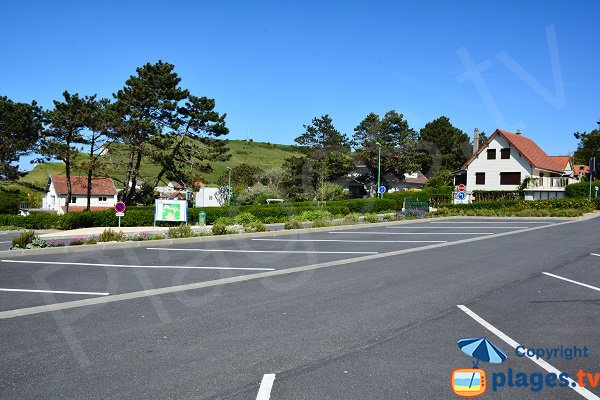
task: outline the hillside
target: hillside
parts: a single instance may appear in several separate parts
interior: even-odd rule
[[[281,166],[286,158],[301,155],[293,146],[241,140],[229,140],[228,145],[232,158],[226,162],[211,162],[213,172],[205,175],[204,182],[209,185],[215,185],[219,176],[225,171],[227,166],[234,166],[244,163],[255,165],[264,170]],[[45,187],[48,175],[55,174],[64,174],[64,167],[63,163],[49,162],[38,164],[28,173],[19,180],[20,184],[5,185],[3,189],[17,189],[23,192],[41,193]],[[102,157],[105,162],[111,161],[111,165],[118,166],[109,170],[110,174],[119,177],[124,176],[125,154],[117,151],[112,154],[112,159],[108,160],[106,155]],[[154,178],[159,171],[159,167],[144,160],[140,175],[145,178]],[[74,168],[72,175],[85,175],[85,172]],[[81,154],[82,160],[85,155]]]

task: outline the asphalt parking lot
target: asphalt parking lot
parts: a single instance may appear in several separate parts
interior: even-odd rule
[[[600,223],[597,218],[582,221],[466,218],[422,221],[411,224],[375,224],[341,229],[211,241],[168,245],[150,241],[140,248],[17,257],[3,256],[0,262],[0,333],[5,341],[0,390],[4,398],[118,398],[331,399],[453,399],[449,375],[454,368],[471,368],[471,359],[457,348],[457,339],[486,336],[509,356],[505,363],[480,365],[488,375],[487,398],[553,399],[598,398],[599,388],[563,387],[517,387],[497,382],[510,369],[529,375],[549,372],[550,367],[574,377],[577,371],[598,372],[600,345],[598,334],[600,288],[600,247],[597,236]],[[547,364],[516,356],[511,340],[533,348],[588,347],[588,357],[549,359]]]

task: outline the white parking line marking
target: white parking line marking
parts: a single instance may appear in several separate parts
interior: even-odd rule
[[[189,266],[166,266],[144,265],[133,265],[113,264],[93,263],[71,262],[45,261],[10,260],[0,260],[1,262],[8,263],[40,264],[52,265],[83,266],[111,267],[120,268],[146,268],[169,269],[193,269],[216,270],[238,270],[261,271],[273,271],[273,268],[255,268],[233,267],[211,267]]]
[[[509,226],[503,227],[495,226],[491,227],[485,226],[477,226],[473,227],[463,226],[439,226],[441,227],[435,226],[388,226],[385,228],[392,229],[523,229],[530,228],[527,226]]]
[[[589,288],[593,290],[600,291],[600,288],[570,279],[560,276],[551,273],[543,272],[543,274],[544,274],[551,277],[579,285],[585,287]]]
[[[37,293],[41,293],[64,294],[87,295],[107,296],[111,293],[92,292],[88,292],[66,291],[42,290],[22,289],[0,288],[0,292],[20,292]]]
[[[591,255],[600,257],[600,254],[592,253],[589,254]]]
[[[276,374],[265,374],[262,379],[258,394],[256,398],[256,400],[269,400],[270,398],[272,388],[275,378]]]
[[[0,244],[12,243],[12,241],[0,241]]]
[[[363,234],[386,235],[495,235],[493,233],[471,232],[468,233],[464,232],[370,232],[362,231],[358,232],[350,231],[331,231],[330,234]]]
[[[378,254],[378,252],[368,252],[346,251],[296,251],[274,250],[254,250],[232,249],[196,249],[192,248],[188,249],[184,248],[147,248],[147,250],[172,251],[183,251],[206,252],[221,252],[244,253],[273,253],[296,254]]]
[[[259,238],[255,238],[250,240],[263,241],[291,242],[337,242],[360,243],[445,243],[448,241],[442,241],[426,240],[422,241],[416,240],[365,240],[325,239],[279,239]]]
[[[494,334],[514,349],[516,349],[520,344],[492,325],[464,305],[456,306],[481,325]],[[576,384],[576,382],[569,378],[567,378],[569,382],[569,387],[582,396],[587,399],[594,400],[600,400],[600,398],[588,390]],[[547,362],[543,359],[538,359],[534,356],[530,357],[525,354],[525,356],[548,372],[553,373],[559,376],[562,372]]]

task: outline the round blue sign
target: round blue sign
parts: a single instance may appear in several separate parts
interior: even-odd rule
[[[116,203],[114,207],[116,211],[120,213],[125,211],[126,207],[125,203],[120,201]]]
[[[386,191],[385,185],[384,187],[383,185],[379,187],[378,192],[381,193],[385,193]]]
[[[457,196],[460,201],[465,200],[466,196],[465,192],[461,192],[463,191],[459,192],[458,192]]]

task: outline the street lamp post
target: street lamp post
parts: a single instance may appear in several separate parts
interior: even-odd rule
[[[227,167],[228,173],[228,178],[227,197],[227,205],[230,206],[231,194],[231,171],[232,171],[231,167]]]
[[[381,197],[383,195],[379,193],[379,189],[381,184],[381,145],[379,142],[375,142],[378,147],[378,168],[377,185],[377,189],[376,187],[377,193],[377,197]]]

